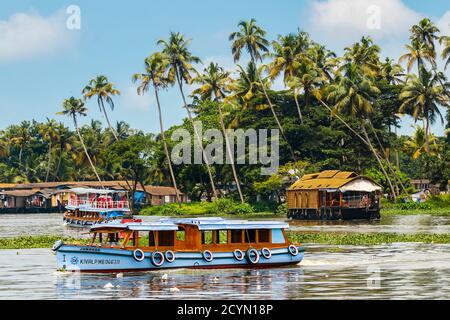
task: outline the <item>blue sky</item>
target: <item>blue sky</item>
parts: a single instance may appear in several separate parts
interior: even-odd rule
[[[149,132],[159,131],[155,106],[152,96],[137,97],[130,75],[141,70],[144,58],[157,49],[156,40],[167,36],[170,31],[179,31],[192,38],[191,50],[205,62],[216,61],[228,68],[233,67],[227,36],[241,19],[256,18],[259,24],[267,30],[269,39],[274,39],[278,34],[291,32],[301,28],[311,33],[313,38],[339,53],[344,47],[353,43],[366,34],[371,35],[382,48],[382,53],[396,59],[403,53],[410,26],[424,16],[432,18],[445,33],[450,34],[450,3],[446,0],[421,1],[391,0],[320,0],[241,1],[233,0],[217,2],[203,0],[189,1],[183,0],[161,1],[130,0],[126,2],[100,0],[92,1],[51,1],[23,0],[19,2],[1,1],[0,9],[0,129],[23,120],[45,121],[46,117],[58,118],[71,126],[69,121],[54,114],[59,111],[63,98],[80,95],[81,88],[97,74],[105,74],[123,92],[116,100],[116,109],[111,115],[111,119],[127,121],[133,127]],[[185,115],[178,92],[174,89],[161,94],[166,127],[179,123]],[[71,5],[78,5],[81,11],[81,29],[69,31],[66,26],[67,15],[66,10]],[[380,10],[380,29],[367,28],[367,8],[375,4]],[[83,119],[83,124],[92,118],[103,120],[95,101],[88,102],[89,118]],[[401,132],[410,134],[412,121],[405,118]],[[437,124],[432,128],[436,134],[443,135],[443,125]],[[278,81],[273,86],[280,87],[282,82]]]

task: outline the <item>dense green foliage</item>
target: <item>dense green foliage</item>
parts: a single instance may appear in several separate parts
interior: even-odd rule
[[[151,54],[145,61],[145,73],[133,75],[133,81],[139,81],[139,94],[165,94],[160,88],[174,86],[180,90],[180,103],[185,100],[193,120],[202,122],[203,132],[208,129],[280,129],[280,169],[272,176],[260,175],[261,164],[236,164],[234,173],[232,166],[225,164],[200,165],[196,164],[168,165],[170,158],[163,141],[167,143],[168,152],[178,143],[171,139],[173,132],[181,127],[195,136],[191,121],[187,118],[180,124],[164,130],[160,118],[161,130],[159,135],[145,134],[122,122],[104,127],[96,120],[78,128],[77,118],[88,115],[83,101],[72,98],[65,100],[63,113],[74,122],[75,132],[53,119],[43,123],[25,121],[0,131],[0,182],[33,182],[75,180],[101,180],[126,179],[137,182],[129,189],[134,190],[138,184],[177,185],[193,200],[212,199],[214,185],[229,198],[206,205],[192,204],[177,208],[146,209],[157,214],[181,214],[185,210],[206,214],[210,212],[244,214],[263,210],[257,206],[267,206],[274,212],[282,200],[286,183],[306,173],[328,169],[350,170],[370,176],[384,187],[384,191],[395,198],[413,191],[409,180],[413,178],[427,178],[445,188],[450,176],[450,137],[434,137],[428,125],[441,120],[441,108],[447,111],[447,129],[448,123],[449,82],[437,67],[438,57],[431,42],[442,38],[443,46],[448,45],[445,35],[440,35],[430,20],[424,19],[411,29],[411,42],[400,62],[406,62],[407,71],[389,59],[382,60],[380,49],[368,36],[346,48],[340,57],[314,41],[304,32],[281,35],[273,43],[266,39],[266,32],[253,21],[238,23],[239,30],[230,36],[232,52],[237,63],[246,51],[251,53],[249,64],[236,65],[236,72],[226,72],[216,64],[211,64],[202,75],[193,68],[201,61],[188,50],[189,40],[179,33],[172,33],[167,41],[159,41],[163,51]],[[96,96],[99,109],[108,117],[105,104],[113,109],[113,99],[119,92],[103,75],[91,80],[83,91],[85,100]],[[399,126],[399,113],[412,116],[419,124],[413,136],[397,136],[393,130]],[[237,181],[241,187],[245,200],[253,205],[237,206],[231,198],[238,199]],[[196,86],[192,96],[186,97],[183,90],[185,83]],[[276,90],[270,86],[279,77],[283,77],[284,89]],[[191,138],[191,150],[196,149]],[[149,119],[156,117],[156,109]],[[158,101],[158,110],[163,108]]]

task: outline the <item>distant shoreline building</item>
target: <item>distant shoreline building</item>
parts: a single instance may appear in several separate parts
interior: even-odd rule
[[[131,192],[130,187],[134,183],[125,181],[105,181],[101,183],[97,181],[80,181],[76,182],[57,182],[16,184],[12,183],[0,183],[0,213],[36,213],[63,212],[70,196],[72,188],[92,188],[101,189],[103,187],[114,190],[121,190]],[[145,190],[138,184],[133,200],[135,207],[140,207],[147,204],[157,206],[176,202],[176,195],[175,188],[166,186],[155,186],[149,185],[145,186]],[[188,197],[180,191],[181,202],[189,202]]]

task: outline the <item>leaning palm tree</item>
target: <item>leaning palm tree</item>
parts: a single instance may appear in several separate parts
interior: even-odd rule
[[[140,80],[140,84],[137,89],[137,94],[142,95],[149,90],[152,85],[157,104],[159,117],[160,129],[164,149],[173,185],[175,189],[177,201],[181,208],[181,200],[178,189],[176,180],[172,166],[164,130],[161,108],[158,91],[160,88],[164,88],[167,84],[165,76],[165,72],[170,61],[168,56],[166,54],[157,52],[145,59],[145,73],[137,74],[133,74],[132,80],[134,83]]]
[[[194,79],[194,82],[199,83],[201,87],[193,91],[193,95],[199,95],[203,100],[209,99],[210,101],[214,95],[214,100],[217,104],[219,112],[219,118],[222,131],[225,138],[225,143],[228,156],[231,162],[232,171],[241,203],[244,203],[244,200],[234,161],[234,153],[231,148],[227,132],[225,127],[222,106],[222,101],[226,96],[226,92],[229,92],[232,82],[229,71],[228,73],[216,63],[212,63],[204,70],[204,74],[200,75]]]
[[[89,99],[97,95],[97,102],[100,110],[104,115],[108,124],[108,126],[114,137],[118,142],[118,137],[116,132],[112,126],[109,119],[108,114],[105,107],[106,102],[113,111],[115,106],[112,96],[119,95],[120,91],[116,89],[114,85],[108,81],[108,77],[101,75],[95,78],[90,80],[88,85],[82,90],[82,95],[83,93],[85,99]]]
[[[81,99],[77,99],[73,97],[68,98],[70,99],[65,99],[62,105],[64,109],[56,114],[65,115],[69,117],[73,120],[74,126],[85,154],[98,180],[103,187],[101,179],[88,152],[79,128],[77,118],[79,116],[87,116],[87,109],[84,103]]]
[[[213,194],[218,199],[218,193],[216,189],[209,160],[204,149],[202,140],[194,122],[191,111],[188,106],[184,92],[183,85],[184,83],[190,84],[193,78],[191,74],[196,72],[192,64],[195,63],[201,63],[201,60],[190,52],[188,48],[191,39],[186,39],[182,34],[170,32],[168,41],[162,39],[157,42],[157,44],[162,46],[163,48],[162,52],[168,56],[169,60],[167,67],[167,73],[166,82],[171,85],[177,83],[182,97],[183,103],[188,115],[189,120],[193,128],[194,134],[201,149],[202,155],[205,162]]]
[[[419,76],[412,74],[409,75],[406,83],[401,92],[399,98],[402,103],[399,110],[402,113],[409,113],[415,120],[424,119],[424,128],[426,143],[426,152],[430,152],[430,144],[429,140],[430,132],[430,124],[434,123],[438,115],[443,125],[444,120],[438,106],[443,106],[450,107],[448,96],[446,94],[446,88],[439,83],[438,75],[434,75],[423,67]]]
[[[450,36],[442,36],[439,40],[440,44],[444,47],[443,48],[441,55],[442,59],[445,60],[445,69],[447,69],[447,68],[450,63]]]
[[[370,79],[362,73],[360,67],[354,64],[347,64],[346,74],[338,77],[337,81],[329,86],[326,91],[326,99],[334,104],[333,110],[335,114],[340,113],[345,114],[359,120],[362,133],[364,137],[363,141],[365,141],[378,163],[390,187],[394,199],[396,199],[397,195],[391,180],[384,167],[380,157],[371,142],[366,129],[366,123],[370,122],[370,118],[373,112],[373,97],[379,94],[380,90],[376,87]]]
[[[232,41],[232,52],[235,63],[240,60],[243,50],[245,50],[249,53],[251,60],[255,65],[258,60],[262,63],[262,54],[269,52],[269,41],[265,38],[266,32],[256,24],[256,20],[254,18],[249,21],[240,21],[238,24],[239,31],[231,33],[229,37],[229,41]],[[281,134],[286,142],[294,160],[296,159],[293,149],[286,137],[284,130],[278,117],[275,111],[274,106],[268,94],[266,87],[258,73],[258,76],[262,89]]]

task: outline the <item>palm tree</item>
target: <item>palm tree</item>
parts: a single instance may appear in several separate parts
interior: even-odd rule
[[[380,64],[378,77],[379,79],[383,79],[389,84],[399,84],[404,83],[403,79],[402,78],[404,75],[404,71],[400,64],[395,63],[392,59],[386,58],[385,61]]]
[[[313,62],[316,66],[316,67],[322,74],[325,77],[330,81],[333,79],[332,75],[335,71],[338,61],[335,53],[325,48],[325,46],[314,43],[314,44],[309,47],[307,54],[309,60]]]
[[[311,96],[317,96],[321,86],[326,80],[319,70],[317,69],[315,65],[310,62],[305,61],[300,64],[298,71],[298,76],[296,76],[289,78],[287,84],[294,92],[294,99],[298,105],[298,96],[301,91],[303,91],[303,96],[304,100],[303,102],[305,107],[309,106]]]
[[[426,153],[430,151],[430,143],[429,139],[430,131],[430,123],[433,124],[438,116],[443,124],[445,122],[439,109],[439,105],[448,107],[450,106],[448,97],[446,94],[446,88],[439,83],[438,75],[434,75],[422,66],[422,69],[419,76],[412,74],[408,75],[407,81],[401,92],[399,97],[402,103],[399,110],[402,113],[407,113],[411,114],[415,121],[422,118],[424,121],[424,128],[426,143]]]
[[[204,70],[204,74],[200,75],[194,79],[194,82],[201,84],[201,87],[193,91],[193,95],[199,95],[204,100],[209,99],[210,101],[214,95],[214,100],[217,104],[219,112],[219,118],[222,131],[225,138],[225,142],[228,156],[231,161],[231,164],[233,176],[241,202],[244,203],[244,200],[234,161],[234,153],[231,148],[225,126],[222,108],[222,102],[231,87],[232,80],[229,72],[227,72],[216,63],[212,63]]]
[[[61,165],[63,158],[64,152],[70,152],[73,148],[73,138],[74,138],[70,130],[61,123],[60,122],[56,128],[55,128],[59,152],[58,161],[54,174],[54,179],[59,179],[60,177],[59,176]]]
[[[413,65],[417,63],[418,72],[420,73],[425,62],[426,61],[430,62],[433,65],[435,65],[435,55],[430,47],[425,43],[417,39],[413,39],[411,43],[406,45],[407,50],[408,52],[399,58],[399,63],[406,61],[407,69],[408,72],[411,72]]]
[[[439,40],[440,44],[444,47],[443,48],[441,55],[442,59],[445,60],[445,69],[447,69],[447,68],[450,63],[450,36],[442,36]]]
[[[266,32],[256,24],[256,19],[252,19],[249,21],[240,21],[238,24],[239,31],[231,33],[229,37],[229,41],[233,41],[232,46],[232,52],[235,62],[239,61],[243,50],[246,50],[249,54],[252,62],[256,65],[257,60],[262,61],[262,53],[269,53],[269,43],[267,39],[265,39]],[[263,83],[259,74],[257,73],[262,89],[278,127],[289,148],[293,159],[296,160],[296,158],[292,147],[287,139],[283,128],[275,111],[274,106],[267,92],[266,86]]]
[[[169,84],[173,85],[177,83],[182,97],[183,103],[188,115],[189,120],[193,128],[194,134],[201,149],[203,158],[205,162],[213,194],[218,199],[218,193],[216,189],[209,160],[204,149],[202,140],[196,127],[190,110],[187,103],[183,88],[184,83],[190,84],[193,78],[191,74],[196,72],[192,64],[195,63],[201,63],[201,60],[190,52],[188,48],[191,39],[186,39],[182,34],[170,32],[168,41],[162,39],[157,42],[157,44],[162,46],[163,48],[162,52],[168,56],[169,62],[167,65],[167,76],[165,81]]]
[[[298,37],[292,33],[285,36],[278,36],[278,41],[272,41],[273,52],[266,55],[274,59],[268,66],[269,70],[269,78],[273,80],[277,78],[283,72],[283,79],[285,86],[288,86],[288,81],[296,76],[302,59],[305,60],[305,53],[309,44],[305,41],[301,41],[298,39],[304,40],[304,37]],[[300,123],[303,123],[302,115],[298,99],[298,92],[296,86],[289,86],[293,93],[294,98],[299,116]]]
[[[150,86],[153,86],[157,104],[159,117],[160,129],[165,154],[174,188],[176,192],[176,197],[179,205],[181,208],[181,199],[179,193],[175,176],[173,170],[164,130],[161,108],[158,91],[159,89],[164,87],[168,84],[165,76],[165,72],[169,63],[170,63],[169,56],[163,53],[158,53],[153,54],[146,59],[145,60],[145,73],[139,74],[134,74],[132,78],[132,82],[140,81],[140,84],[137,89],[137,94],[142,95],[149,90]]]
[[[98,180],[103,188],[102,181],[96,169],[88,152],[82,136],[79,129],[77,120],[77,116],[87,116],[87,109],[84,103],[81,99],[77,99],[73,97],[68,98],[70,99],[65,99],[62,105],[64,109],[56,114],[65,115],[69,117],[73,120],[74,126],[77,133],[85,154]]]
[[[430,19],[424,17],[417,25],[413,25],[410,30],[412,34],[411,36],[411,40],[416,40],[421,42],[427,45],[431,49],[431,51],[435,57],[435,41],[439,40],[439,37],[437,35],[440,31]]]
[[[1,137],[0,140],[0,157],[7,157],[9,154],[10,153],[9,144],[5,137]]]
[[[29,144],[32,138],[31,134],[30,133],[30,123],[26,121],[24,121],[18,126],[17,127],[17,132],[12,136],[11,137],[11,145],[15,146],[19,148],[19,152],[18,161],[20,166],[24,165],[23,164],[22,162],[23,154],[23,153],[25,149]]]
[[[113,84],[109,82],[107,76],[100,75],[95,78],[90,80],[88,85],[81,91],[83,95],[86,100],[91,98],[97,95],[97,102],[101,112],[103,113],[107,121],[109,128],[114,136],[114,137],[118,142],[118,137],[116,132],[111,125],[105,106],[105,101],[110,107],[113,111],[115,106],[112,96],[119,95],[120,91],[115,88]]]
[[[379,60],[379,54],[381,50],[379,46],[373,43],[373,40],[369,37],[362,37],[360,41],[354,44],[350,47],[344,48],[345,52],[343,58],[344,63],[339,69],[344,70],[356,64],[362,71],[366,75],[370,77],[375,77],[379,72],[380,61]]]
[[[47,123],[39,125],[39,131],[44,141],[46,141],[48,145],[48,159],[45,181],[46,182],[48,182],[51,167],[52,159],[52,149],[53,145],[56,141],[57,137],[57,133],[56,130],[57,124],[55,120],[47,118]]]
[[[397,195],[391,180],[385,169],[377,152],[371,142],[365,126],[366,122],[370,122],[370,117],[373,113],[373,109],[372,105],[374,96],[378,95],[380,91],[366,75],[361,72],[360,66],[349,63],[346,66],[346,71],[345,75],[340,75],[335,83],[331,84],[326,91],[326,99],[334,104],[333,113],[342,113],[359,120],[361,129],[364,136],[362,139],[368,146],[378,163],[390,187],[394,199],[396,199]]]
[[[415,130],[414,134],[406,141],[404,143],[404,149],[407,153],[411,154],[412,158],[415,159],[419,158],[423,153],[426,153],[426,135],[423,127],[417,125],[413,126]],[[430,155],[436,155],[438,150],[437,139],[432,133],[429,137],[429,141],[431,145],[430,147],[433,146],[430,150]]]

